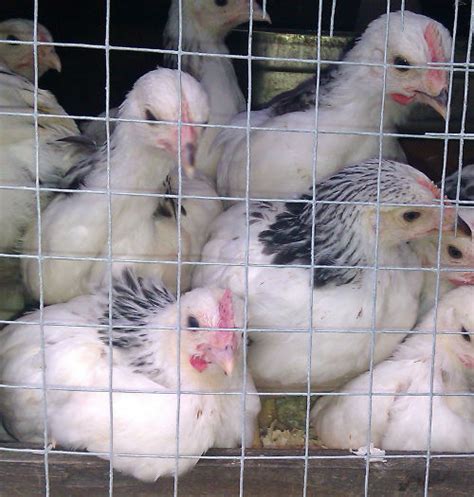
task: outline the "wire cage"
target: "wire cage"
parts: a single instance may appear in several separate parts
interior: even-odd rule
[[[312,136],[312,191],[317,193],[318,141],[325,134],[373,135],[379,140],[378,163],[384,158],[384,137],[400,139],[410,164],[437,181],[444,196],[444,179],[474,158],[474,117],[468,113],[472,103],[474,7],[457,0],[451,3],[439,2],[434,10],[454,38],[449,60],[438,65],[447,71],[449,81],[447,118],[445,123],[421,111],[401,130],[384,131],[384,104],[376,131],[340,131],[320,129],[318,104],[326,67],[344,65],[340,58],[343,45],[365,27],[353,24],[351,17],[370,18],[395,10],[419,7],[419,13],[429,15],[423,2],[360,2],[308,1],[294,7],[296,22],[294,39],[287,33],[257,28],[253,4],[249,2],[249,27],[235,32],[229,37],[230,54],[188,50],[183,43],[183,0],[174,2],[178,9],[178,45],[173,49],[156,46],[148,32],[130,34],[130,43],[115,43],[114,38],[126,25],[126,16],[114,16],[114,1],[106,0],[101,7],[103,17],[92,21],[103,27],[103,37],[82,37],[74,41],[42,41],[37,33],[42,10],[49,0],[34,0],[30,16],[34,22],[33,41],[13,40],[14,45],[32,45],[34,56],[34,95],[32,100],[35,143],[33,154],[35,175],[32,186],[0,185],[0,192],[15,190],[30,192],[34,199],[37,247],[35,254],[3,249],[1,264],[10,265],[3,300],[8,303],[9,292],[18,291],[20,260],[37,260],[38,303],[30,306],[21,292],[18,316],[8,310],[1,316],[0,327],[17,323],[40,328],[41,381],[35,385],[0,381],[0,391],[42,391],[40,408],[43,418],[42,443],[17,442],[0,430],[0,495],[40,496],[95,495],[123,496],[132,491],[141,496],[326,496],[440,496],[450,491],[455,496],[471,495],[474,481],[474,452],[432,451],[430,428],[426,450],[375,451],[369,428],[365,450],[328,449],[313,436],[309,414],[320,397],[357,395],[333,389],[317,389],[311,385],[312,352],[317,332],[336,333],[348,330],[314,329],[312,292],[307,306],[309,314],[306,329],[294,329],[283,322],[278,330],[249,325],[249,268],[262,266],[279,267],[283,264],[260,264],[252,261],[249,249],[253,202],[307,204],[314,217],[318,201],[315,193],[304,198],[252,195],[251,131],[259,130],[268,133],[280,130],[253,124],[250,111],[272,98],[278,91],[269,89],[273,77],[277,90],[287,90],[314,74],[315,119],[311,129],[285,129],[289,133],[306,133]],[[182,316],[181,295],[185,289],[181,274],[196,266],[239,266],[243,273],[243,325],[237,329],[252,348],[252,334],[291,332],[307,335],[307,356],[300,359],[308,366],[305,388],[251,389],[246,378],[250,373],[247,348],[243,348],[242,379],[239,391],[197,392],[202,395],[231,396],[239,398],[240,441],[245,441],[247,403],[255,396],[261,398],[260,434],[282,424],[263,420],[285,409],[290,413],[290,426],[278,431],[299,440],[295,443],[265,440],[264,446],[212,448],[201,456],[180,453],[181,399],[197,393],[182,387],[179,362],[176,370],[177,388],[169,394],[176,396],[176,442],[172,453],[123,453],[114,448],[114,394],[121,393],[132,395],[140,390],[115,387],[113,371],[114,360],[113,283],[112,270],[115,264],[167,264],[176,268],[177,314]],[[239,123],[197,123],[202,130],[217,128],[246,133],[245,191],[239,196],[182,193],[186,173],[179,168],[177,190],[151,192],[113,191],[110,163],[113,127],[119,122],[137,120],[118,117],[111,111],[140,75],[155,68],[157,57],[173,57],[180,73],[185,57],[199,57],[233,62],[246,100],[246,118]],[[105,199],[107,243],[105,253],[97,256],[42,253],[44,194],[57,195],[77,190],[42,184],[40,177],[39,118],[44,116],[105,124],[106,188],[81,190],[81,194],[99,195]],[[65,325],[45,318],[46,303],[42,265],[51,260],[100,262],[106,269],[108,320],[93,324],[67,323],[68,327],[101,329],[107,346],[109,370],[107,386],[96,388],[47,383],[46,328]],[[176,206],[176,258],[115,257],[113,246],[113,199],[122,196],[172,200]],[[190,199],[241,203],[245,207],[246,249],[242,260],[213,262],[188,259],[183,254],[183,203]],[[48,422],[49,392],[103,392],[108,398],[109,439],[107,451],[66,448],[52,440]],[[68,62],[75,68],[67,85],[54,78],[46,81],[71,114],[44,114],[39,102],[39,81],[38,51],[43,45],[78,54],[82,62]],[[405,392],[377,392],[373,390],[375,338],[381,333],[407,333],[411,330],[379,330],[376,321],[378,272],[388,269],[378,263],[380,210],[380,183],[376,202],[358,202],[376,208],[374,259],[362,269],[374,272],[371,296],[371,327],[356,331],[370,336],[369,355],[368,427],[372,421],[375,398],[391,395],[410,396]],[[119,457],[173,459],[176,475],[151,483],[142,482],[118,471],[113,464]],[[440,229],[435,268],[389,266],[390,270],[428,272],[436,274],[435,311],[437,315],[442,273]],[[291,265],[308,270],[314,291],[314,273],[334,265],[317,262],[315,251],[316,222],[312,219],[310,262]],[[433,341],[430,370],[429,419],[432,423],[434,399],[444,395],[433,390],[436,324],[428,333]],[[387,53],[390,16],[386,19],[384,60],[382,64],[384,93],[388,69],[393,66]],[[179,96],[178,141],[187,126],[181,92]],[[460,200],[461,183],[459,179],[454,209],[474,208],[472,200]],[[177,350],[181,348],[182,326],[179,319],[175,326],[155,329],[175,332]],[[200,462],[185,474],[178,474],[180,466],[191,459]],[[0,119],[25,114],[1,106]],[[285,2],[273,2],[276,13],[290,10]],[[455,394],[474,401],[473,383],[467,392]],[[4,18],[17,16],[15,9],[0,9]],[[262,11],[272,13],[272,1],[263,1]],[[88,76],[99,63],[102,77]],[[157,7],[159,14],[167,13],[169,1]],[[441,225],[446,204],[441,200],[436,207],[441,213]],[[184,164],[182,149],[178,146],[177,159],[179,166]],[[34,321],[23,313],[37,307]],[[348,62],[370,68],[374,63]],[[346,35],[338,32],[339,27],[352,32]],[[80,66],[79,84],[73,82]],[[277,39],[277,50],[271,44],[272,36]],[[302,33],[306,26],[313,26],[312,32]],[[80,64],[89,59],[89,70]],[[130,63],[130,74],[121,74]],[[0,40],[0,44],[12,44],[12,40]],[[160,389],[148,394],[164,395]],[[114,62],[120,70],[112,72]],[[430,64],[419,69],[434,69]]]

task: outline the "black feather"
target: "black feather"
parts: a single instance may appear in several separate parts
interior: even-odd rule
[[[360,228],[359,220],[363,207],[357,204],[337,203],[338,202],[377,202],[379,168],[377,160],[370,160],[359,165],[349,166],[330,178],[320,183],[316,188],[314,210],[313,214],[312,192],[301,196],[302,202],[289,202],[284,204],[284,210],[280,212],[272,223],[259,233],[259,241],[263,244],[262,253],[273,256],[271,263],[285,265],[298,264],[320,266],[314,269],[314,283],[316,287],[332,283],[338,285],[348,284],[360,278],[363,270],[356,267],[369,264],[362,250],[364,242]],[[400,177],[399,165],[391,161],[383,161],[380,172],[381,190],[380,202],[411,202],[417,200],[416,195],[411,189],[413,179]],[[312,243],[313,219],[314,217],[314,245]],[[354,266],[349,268],[333,266]],[[261,204],[255,205],[261,210]]]
[[[112,346],[126,349],[142,347],[149,339],[148,334],[145,328],[149,318],[170,304],[175,302],[175,298],[164,286],[157,284],[156,279],[139,277],[128,267],[119,278],[114,278],[112,284],[112,313],[111,317],[112,327]],[[109,331],[101,328],[98,332],[101,340],[105,343],[109,343]],[[107,306],[100,324],[109,325],[109,310]]]
[[[474,201],[474,165],[470,165],[462,170],[460,183],[459,186],[459,200],[466,201]],[[449,198],[454,200],[457,198],[458,178],[458,172],[456,172],[445,179],[445,195]],[[441,188],[441,181],[439,185]]]

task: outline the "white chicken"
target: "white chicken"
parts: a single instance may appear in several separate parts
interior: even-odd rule
[[[10,19],[0,23],[0,40],[8,41],[10,43],[0,43],[0,61],[11,71],[24,77],[33,83],[35,78],[34,71],[34,53],[33,44],[17,44],[14,42],[23,41],[33,42],[34,38],[34,22],[26,19]],[[39,45],[37,50],[38,70],[38,79],[51,68],[60,72],[62,67],[60,59],[53,46],[43,46]],[[46,27],[39,23],[37,25],[37,41],[41,43],[53,42],[52,35]]]
[[[377,218],[376,207],[379,166],[377,159],[348,167],[318,185],[315,193],[316,203],[313,217],[311,194],[300,197],[301,202],[270,202],[250,203],[249,222],[248,271],[246,265],[247,227],[245,205],[235,205],[218,217],[211,229],[210,241],[204,247],[202,260],[208,264],[197,267],[192,281],[195,286],[214,285],[229,288],[239,296],[244,296],[248,290],[248,310],[251,344],[248,355],[250,369],[257,386],[270,390],[306,389],[309,356],[311,359],[311,386],[316,389],[333,389],[368,368],[373,324],[377,330],[400,330],[400,333],[375,333],[374,355],[376,362],[388,357],[416,321],[423,278],[422,272],[388,268],[420,267],[420,258],[406,242],[425,236],[439,227],[440,215],[438,189],[425,175],[407,165],[389,161],[382,161],[380,173],[380,208],[376,295],[374,304],[375,247]],[[450,209],[445,208],[444,227],[452,226]],[[311,327],[314,331],[311,351],[308,331]],[[314,235],[314,261],[312,238],[313,219],[315,224]]]
[[[189,171],[191,167],[201,128],[190,125],[206,122],[208,115],[207,96],[195,79],[184,73],[180,76],[177,71],[161,68],[146,74],[137,81],[121,108],[120,118],[141,120],[146,122],[119,122],[112,136],[110,155],[110,182],[108,180],[107,151],[105,146],[89,159],[80,163],[71,170],[67,177],[74,192],[57,196],[44,212],[42,218],[42,243],[41,252],[43,256],[63,256],[63,259],[49,258],[42,261],[43,295],[45,303],[64,302],[75,296],[89,293],[96,284],[100,284],[108,268],[106,260],[109,253],[109,196],[105,193],[110,183],[111,246],[112,270],[115,275],[130,260],[135,262],[134,266],[140,275],[147,274],[163,277],[166,286],[176,290],[176,225],[173,240],[168,240],[169,226],[160,213],[163,200],[157,193],[165,193],[164,179],[177,163],[180,142],[183,167]],[[32,296],[38,299],[41,293],[37,259],[23,259],[22,270],[25,283]],[[33,223],[24,237],[23,253],[38,255],[37,226]],[[182,121],[180,141],[177,123],[180,111],[180,80],[181,86]],[[183,244],[183,261],[189,254],[189,245]],[[74,256],[100,259],[84,260],[67,259]],[[156,264],[156,260],[170,261],[170,264]]]
[[[181,174],[181,214],[179,219],[181,239],[181,288],[187,289],[191,287],[191,278],[194,264],[189,264],[200,260],[202,249],[208,238],[212,222],[223,210],[222,202],[216,198],[217,194],[212,181],[206,174],[200,171],[194,171],[192,178]],[[168,196],[158,201],[154,216],[155,231],[159,232],[161,257],[176,261],[179,250],[178,240],[179,170],[176,166],[165,180],[164,193]],[[175,264],[163,265],[162,279],[173,281],[172,287],[176,287],[176,277],[177,269]]]
[[[319,438],[326,447],[333,448],[356,448],[369,445],[369,391],[373,392],[370,442],[380,449],[399,450],[427,450],[430,435],[431,451],[474,452],[474,399],[472,392],[474,381],[474,286],[464,286],[450,292],[443,297],[438,306],[436,321],[436,338],[432,333],[435,328],[435,309],[428,313],[417,328],[415,333],[407,338],[397,349],[392,357],[374,367],[372,389],[368,372],[351,381],[341,389],[342,393],[351,395],[333,396],[319,399],[311,412],[312,423]],[[433,343],[436,339],[433,374],[433,383],[431,387]],[[429,422],[431,404],[430,393],[433,391],[431,431]]]
[[[0,112],[5,113],[0,116],[0,185],[6,187],[18,187],[18,189],[0,189],[0,252],[9,252],[14,250],[19,239],[28,222],[36,215],[36,194],[33,189],[36,185],[36,150],[34,104],[35,87],[29,80],[13,72],[0,60]],[[69,118],[52,93],[45,90],[37,89],[39,164],[39,185],[45,187],[56,187],[60,178],[78,159],[91,152],[92,143],[81,138],[79,131],[73,119]],[[42,206],[46,205],[49,194],[42,193]],[[21,113],[24,115],[8,115],[8,113]],[[51,117],[47,115],[57,115],[65,117]]]
[[[110,436],[113,431],[113,467],[140,479],[152,481],[162,476],[175,474],[177,449],[180,456],[196,456],[179,460],[179,473],[189,470],[210,447],[235,447],[243,443],[251,445],[260,403],[250,376],[244,378],[241,331],[231,329],[243,327],[243,302],[227,290],[208,288],[195,289],[180,297],[180,318],[176,299],[157,281],[138,278],[126,269],[121,277],[113,281],[111,328],[109,336],[109,301],[107,292],[78,297],[67,303],[44,308],[45,369],[42,360],[39,311],[23,317],[29,324],[12,324],[0,332],[0,383],[8,385],[27,385],[36,389],[0,389],[0,410],[6,430],[19,441],[42,443],[45,420],[50,442],[71,449],[85,449],[109,460]],[[49,388],[47,394],[47,419],[44,420],[42,383],[43,371]],[[109,374],[113,377],[113,430],[110,418]],[[244,380],[246,385],[246,411],[242,409]],[[179,448],[177,442],[178,394],[179,398]],[[119,456],[124,454],[151,455],[147,457]],[[245,415],[245,431],[242,435],[242,415]]]
[[[225,57],[229,52],[224,39],[233,28],[248,21],[251,5],[253,9],[253,20],[270,22],[269,15],[263,13],[262,9],[255,0],[227,0],[223,1],[209,0],[172,0],[163,39],[165,49],[177,50],[179,45],[179,34],[181,30],[181,49],[186,52],[222,54],[224,57],[192,55],[183,55],[181,59],[181,68],[196,78],[202,85],[208,95],[210,109],[209,124],[227,124],[238,113],[245,109],[245,99],[240,89],[231,59]],[[212,146],[219,128],[206,128],[199,143],[196,159],[196,168],[205,172],[214,180],[220,155],[219,150]],[[98,143],[104,143],[106,138],[105,127],[102,121],[91,121],[83,126],[84,132]],[[176,54],[165,54],[163,66],[175,69],[178,67]],[[180,2],[182,6],[182,20],[180,29],[179,6]],[[116,109],[111,109],[110,117],[117,117]]]
[[[183,0],[182,5],[182,50],[188,52],[219,54],[228,55],[229,51],[225,43],[225,38],[232,29],[249,20],[250,7],[253,9],[253,21],[270,21],[270,17],[262,9],[256,0],[229,0],[225,1],[205,0]],[[239,87],[231,59],[222,57],[187,55],[181,58],[181,67],[200,81],[209,96],[210,108],[209,124],[228,124],[232,118],[246,107],[245,99]],[[210,177],[215,178],[220,152],[213,144],[220,128],[207,128],[204,132],[197,151],[196,167],[206,172]],[[164,42],[165,48],[177,50],[179,37],[179,0],[173,0],[164,34]],[[169,54],[165,59],[165,64],[172,68],[177,68],[177,55]]]
[[[344,57],[344,64],[336,66],[327,81],[321,86],[317,120],[318,128],[317,140],[316,181],[322,180],[346,165],[379,156],[382,101],[384,86],[384,57],[387,17],[383,15],[371,23],[353,48]],[[282,97],[274,99],[269,107],[251,114],[251,125],[280,131],[254,130],[250,132],[250,196],[254,198],[290,198],[296,193],[304,191],[313,184],[313,160],[315,117],[315,95],[316,83],[307,82]],[[449,59],[451,52],[451,35],[441,24],[427,17],[406,11],[402,22],[401,12],[389,13],[389,34],[386,61],[391,66],[387,66],[382,128],[384,132],[394,132],[397,126],[406,121],[412,104],[418,102],[428,104],[444,116],[446,109],[448,74],[439,65]],[[246,191],[247,165],[247,130],[225,129],[219,134],[215,145],[222,148],[222,158],[218,166],[218,193],[223,196],[245,197]],[[405,156],[396,138],[384,136],[382,157],[403,160]],[[246,116],[241,113],[230,124],[246,126]],[[433,68],[418,68],[433,63],[439,64]]]
[[[414,242],[413,246],[420,256],[423,267],[437,270],[424,272],[424,283],[421,296],[419,316],[424,316],[436,303],[436,289],[438,284],[438,298],[458,286],[465,285],[474,285],[474,243],[472,231],[463,232],[459,229],[456,236],[451,232],[442,233],[439,277],[437,273],[438,251],[438,234]]]

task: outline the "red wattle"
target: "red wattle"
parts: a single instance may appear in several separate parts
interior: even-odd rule
[[[202,356],[194,355],[190,358],[190,363],[194,369],[195,368],[198,372],[202,372],[208,367],[208,363]]]
[[[393,94],[390,94],[391,98],[396,102],[402,105],[406,105],[410,103],[413,99],[415,97],[411,96],[407,96],[402,94],[395,93],[391,93]]]
[[[430,180],[424,177],[417,179],[417,183],[429,190],[433,195],[435,199],[436,197],[438,200],[441,196],[441,192],[437,186]]]

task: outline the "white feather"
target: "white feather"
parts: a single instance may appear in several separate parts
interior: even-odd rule
[[[182,4],[182,50],[199,53],[229,55],[229,50],[225,43],[225,39],[232,29],[249,20],[250,3],[252,3],[254,21],[262,20],[270,22],[270,16],[264,14],[260,6],[256,1],[242,0],[229,0],[219,5],[213,0],[185,0]],[[209,96],[210,110],[209,125],[228,124],[235,115],[245,109],[245,99],[240,89],[231,59],[223,57],[203,56],[190,56],[182,57],[182,68],[197,78]],[[220,128],[206,128],[197,151],[196,161],[197,167],[214,179],[221,151],[213,145]],[[177,49],[179,29],[179,0],[173,0],[164,34],[167,48]],[[171,56],[173,68],[177,57]]]
[[[379,132],[381,127],[382,96],[384,79],[382,69],[375,66],[351,65],[350,62],[382,64],[384,59],[386,20],[385,14],[371,23],[356,45],[343,59],[349,63],[338,67],[331,81],[322,87],[316,120],[314,104],[306,111],[293,111],[274,116],[271,108],[251,114],[250,125],[280,130],[276,131],[254,130],[250,132],[250,195],[255,198],[287,198],[308,188],[313,183],[313,150],[315,146],[314,130],[317,121],[316,181],[320,181],[334,173],[345,165],[378,156],[380,148]],[[396,56],[406,57],[412,65],[425,65],[431,61],[430,50],[424,37],[424,31],[431,23],[435,28],[444,54],[449,58],[451,42],[449,32],[440,24],[427,17],[406,11],[403,31],[400,13],[390,13],[389,41],[387,61],[393,64]],[[227,129],[222,131],[215,145],[222,150],[222,158],[218,166],[218,191],[220,195],[244,197],[246,189],[247,163],[247,131]],[[434,91],[425,89],[424,70],[412,70],[408,73],[402,73],[394,68],[388,68],[385,89],[385,102],[382,127],[385,133],[396,131],[396,127],[408,118],[409,107],[398,104],[390,96],[394,94],[413,95],[412,100],[417,98],[413,87],[424,93]],[[384,136],[382,150],[382,157],[404,161],[405,156],[396,138]],[[237,125],[246,124],[246,117],[240,114],[230,123]],[[357,136],[354,132],[364,133]]]
[[[444,296],[438,305],[437,316],[437,330],[432,389],[431,378],[435,309],[428,313],[416,329],[428,334],[414,334],[398,347],[391,358],[374,367],[372,390],[376,395],[385,392],[386,396],[374,395],[372,399],[372,411],[370,440],[376,447],[392,450],[426,450],[428,446],[430,411],[430,391],[436,392],[432,402],[431,451],[470,452],[474,451],[474,399],[470,396],[457,396],[452,394],[472,392],[474,377],[474,349],[471,341],[474,334],[474,316],[473,312],[474,288],[465,286],[452,291]],[[312,422],[321,441],[330,448],[355,448],[368,443],[368,424],[370,376],[368,372],[346,384],[340,391],[351,395],[325,397],[319,400],[311,413]],[[465,336],[470,336],[470,341],[465,340]]]
[[[161,200],[152,194],[165,192],[164,179],[178,161],[169,148],[178,146],[177,126],[142,123],[121,122],[114,131],[110,161],[110,187],[115,192],[127,192],[131,195],[111,195],[111,206],[113,274],[119,274],[126,260],[146,261],[150,260],[177,261],[177,231],[175,218],[169,222],[156,214]],[[106,258],[109,250],[108,241],[109,199],[105,193],[84,193],[81,186],[75,194],[57,196],[42,216],[42,253],[46,255]],[[179,81],[176,70],[158,69],[142,77],[129,95],[121,111],[121,117],[144,120],[145,108],[150,109],[164,120],[177,121],[179,109]],[[103,278],[107,270],[107,263],[100,261],[80,261],[57,259],[43,260],[44,302],[49,303],[64,302],[75,296],[90,292]],[[189,109],[189,121],[199,123],[207,119],[207,99],[199,85],[190,75],[182,75],[183,99]],[[89,190],[107,190],[107,157],[105,148],[89,161],[77,167],[87,169],[83,186]],[[164,279],[166,285],[175,290],[177,269],[176,264],[142,263],[138,262],[134,265],[139,274],[156,276]],[[37,261],[25,258],[22,262],[23,277],[29,292],[38,299],[40,292]],[[36,254],[38,250],[37,227],[32,223],[23,241],[23,252]],[[191,232],[183,234],[183,259],[196,258],[192,251],[200,249]],[[210,215],[217,213],[215,201],[208,201],[213,204],[208,214],[207,207],[194,214],[197,218],[202,213],[204,222],[211,220]],[[188,182],[190,195],[202,179]],[[135,193],[150,194],[151,196],[133,195]],[[199,133],[194,131],[196,140]]]
[[[273,389],[305,388],[308,368],[310,315],[314,327],[311,376],[312,388],[331,389],[367,368],[370,356],[371,332],[358,334],[357,330],[371,330],[373,322],[374,290],[373,271],[364,270],[360,279],[344,284],[337,281],[319,285],[311,292],[311,270],[291,266],[309,262],[296,259],[282,262],[283,267],[266,267],[277,263],[269,246],[262,242],[262,237],[273,224],[276,238],[284,237],[286,228],[291,236],[301,235],[301,241],[311,240],[311,224],[276,227],[276,221],[295,204],[269,203],[250,203],[248,258],[249,267],[247,271],[247,230],[246,205],[235,205],[218,217],[212,227],[209,242],[204,246],[202,260],[208,264],[196,267],[193,282],[195,286],[212,285],[227,287],[240,296],[246,295],[248,284],[249,327],[268,331],[250,333],[252,344],[249,350],[249,365],[257,386]],[[415,324],[423,280],[422,272],[397,270],[379,270],[377,274],[376,311],[375,325],[378,330],[390,329],[402,332],[375,335],[374,359],[377,363],[387,357]],[[428,207],[421,227],[398,225],[397,219],[404,211],[401,207],[381,215],[381,229],[378,267],[420,267],[421,260],[405,241],[420,234],[415,230],[432,230],[439,222],[439,215]],[[367,266],[374,265],[374,220],[370,208],[362,214],[360,227],[347,219],[348,213],[343,207],[326,225],[316,216],[316,235],[320,229],[340,229],[341,236],[330,243],[322,241],[327,258],[323,258],[322,265],[352,265],[348,260],[331,261],[331,256],[357,239],[356,249],[364,252]],[[426,177],[409,166],[393,163],[395,174],[382,189],[394,187],[399,193],[397,201],[408,202],[406,195],[412,190],[415,203],[433,201],[433,192]],[[376,175],[378,160],[345,169],[329,180],[335,183],[326,199],[333,201],[346,193],[348,184],[352,181],[354,190],[359,191],[353,170],[367,170]],[[354,192],[346,201],[361,199]],[[321,333],[318,329],[339,331],[337,333]],[[320,187],[327,192],[329,187],[323,182]],[[419,187],[425,181],[429,188]],[[286,329],[295,330],[285,334]],[[383,163],[386,168],[392,163]],[[315,256],[319,256],[317,246]]]
[[[27,224],[36,214],[36,197],[34,191],[21,190],[21,187],[35,188],[36,184],[36,150],[34,108],[34,85],[26,79],[9,71],[0,61],[0,108],[1,112],[24,113],[29,115],[20,116],[0,115],[0,184],[7,186],[17,186],[19,190],[0,190],[0,231],[1,235],[0,250],[5,251],[13,250]],[[38,88],[37,95],[38,113],[47,115],[38,119],[39,169],[39,181],[44,186],[56,186],[60,178],[80,157],[89,151],[79,139],[80,134],[73,120],[69,118],[52,93]],[[52,195],[42,194],[43,206]],[[47,114],[65,116],[65,118],[48,118]],[[69,137],[77,138],[77,141],[57,141]]]
[[[208,318],[207,326],[216,326],[220,299],[224,291],[217,289],[198,289],[181,296],[181,356],[177,352],[177,303],[167,303],[161,309],[148,302],[151,308],[141,324],[121,335],[148,337],[139,347],[113,346],[113,439],[114,453],[171,456],[167,458],[113,456],[113,467],[141,479],[152,481],[162,476],[175,474],[177,442],[177,367],[180,366],[180,388],[183,393],[180,397],[179,424],[179,454],[197,457],[180,460],[178,473],[182,473],[195,465],[200,455],[213,446],[234,447],[240,445],[242,421],[240,417],[243,370],[241,345],[236,357],[236,367],[229,377],[216,365],[208,364],[205,371],[199,372],[190,365],[189,357],[197,349],[196,342],[205,339],[211,332],[201,331],[201,338],[186,328],[186,315],[200,313]],[[44,309],[45,368],[46,382],[50,388],[47,393],[47,424],[50,441],[63,447],[101,453],[108,460],[110,443],[109,347],[106,331],[99,332],[96,324],[106,322],[108,303],[107,294],[102,294],[78,297],[67,303],[50,306]],[[0,332],[0,383],[41,387],[43,375],[40,328],[37,324],[39,312],[22,317],[31,325],[13,324]],[[8,431],[21,441],[43,443],[43,394],[41,389],[6,389],[0,391],[1,413]],[[248,395],[246,402],[244,442],[251,443],[260,404],[257,395]],[[235,326],[243,326],[243,305],[235,296],[233,302]],[[147,359],[145,365],[132,361],[138,352]],[[252,380],[247,377],[247,392],[256,393]],[[212,395],[212,392],[233,392],[237,395]],[[136,279],[134,285],[148,285]],[[122,324],[119,319],[114,321],[114,326]],[[135,393],[124,393],[119,390],[131,390]],[[153,295],[153,289],[146,294]]]
[[[423,316],[435,305],[437,293],[439,298],[459,285],[474,284],[474,241],[472,235],[464,233],[459,229],[457,235],[451,232],[442,233],[440,248],[440,263],[438,272],[438,233],[431,237],[413,242],[412,245],[421,258],[422,265],[431,270],[424,272],[424,282],[420,301],[419,318]]]

